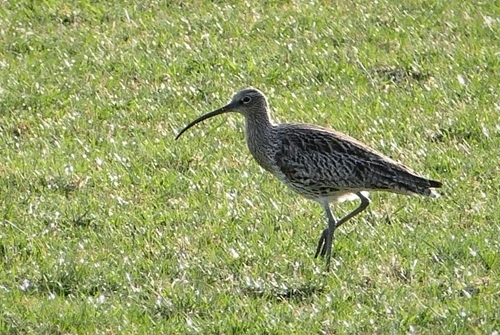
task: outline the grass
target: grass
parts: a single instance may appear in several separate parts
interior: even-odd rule
[[[20,1],[1,1],[0,12],[0,307],[0,334],[101,334],[184,333],[263,334],[414,333],[497,334],[500,329],[499,193],[500,93],[500,9],[497,2],[364,0],[359,2],[283,1],[250,2],[160,1]],[[324,261],[312,259],[318,236],[326,223],[320,206],[296,196],[252,161],[244,143],[243,120],[238,116],[220,117],[197,126],[176,142],[173,137],[188,121],[225,103],[235,91],[252,84],[268,94],[275,120],[308,122],[329,126],[354,136],[427,176],[444,181],[443,197],[438,200],[373,193],[370,209],[338,230],[332,273],[323,273]],[[335,208],[338,217],[357,204],[347,204]]]

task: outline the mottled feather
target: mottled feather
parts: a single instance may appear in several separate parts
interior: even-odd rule
[[[440,187],[442,183],[421,177],[407,167],[397,162],[354,139],[344,134],[325,128],[313,125],[303,124],[282,124],[275,127],[276,148],[274,159],[278,171],[277,176],[291,188],[309,198],[335,197],[337,195],[365,190],[382,190],[405,194],[418,194],[430,196],[438,196],[431,188]]]

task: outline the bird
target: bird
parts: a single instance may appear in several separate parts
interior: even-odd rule
[[[264,169],[268,171],[297,193],[320,204],[325,212],[328,224],[319,237],[314,258],[320,255],[326,258],[326,271],[330,270],[334,233],[337,228],[365,210],[370,204],[369,191],[383,191],[406,195],[421,195],[436,198],[440,195],[435,189],[443,186],[441,182],[423,177],[401,163],[397,162],[356,139],[335,130],[313,124],[295,123],[274,123],[270,116],[270,108],[266,96],[258,89],[250,87],[241,90],[235,94],[227,105],[201,116],[184,127],[176,136],[176,140],[191,127],[207,119],[218,115],[232,112],[242,114],[245,120],[246,144],[255,161]],[[359,206],[339,220],[333,215],[330,206],[348,200],[360,200]]]

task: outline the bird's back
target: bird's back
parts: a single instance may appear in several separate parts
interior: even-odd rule
[[[421,177],[404,165],[400,164],[349,136],[329,129],[313,125],[303,124],[281,124],[273,127],[273,149],[272,156],[274,169],[273,173],[286,184],[304,196],[315,199],[333,196],[337,194],[369,190],[381,190],[404,194],[418,194],[435,197],[439,195],[432,188],[442,187],[440,182]]]

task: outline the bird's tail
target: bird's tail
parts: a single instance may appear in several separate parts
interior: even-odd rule
[[[434,189],[436,188],[440,188],[442,187],[442,183],[438,181],[427,179],[426,180],[426,181],[429,185],[426,190],[425,193],[429,192],[428,193],[430,194],[425,194],[431,197],[436,198],[440,197],[440,194]]]
[[[411,193],[418,194],[431,197],[436,198],[440,197],[440,194],[434,188],[441,188],[442,184],[441,182],[429,179],[416,175],[412,175],[412,177],[403,181],[400,181],[400,188],[405,189]]]

